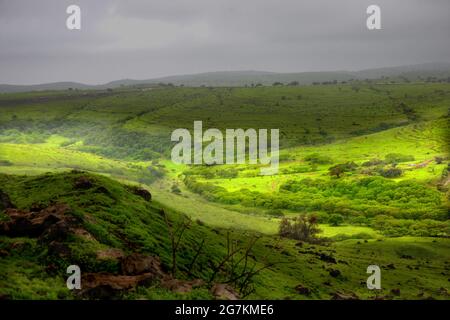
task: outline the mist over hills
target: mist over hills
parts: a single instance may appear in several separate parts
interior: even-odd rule
[[[430,78],[445,79],[450,77],[450,63],[427,63],[423,64],[369,69],[357,71],[332,71],[310,72],[283,73],[260,71],[221,71],[182,75],[178,75],[149,79],[140,80],[128,79],[121,79],[98,85],[91,85],[75,82],[58,82],[33,85],[20,85],[0,84],[0,93],[8,93],[34,91],[59,90],[77,89],[84,90],[88,89],[97,90],[127,86],[133,86],[156,85],[160,83],[170,83],[177,86],[181,85],[194,87],[203,86],[236,86],[255,85],[259,84],[264,85],[271,85],[276,82],[287,84],[295,81],[299,85],[307,85],[319,82],[342,81],[372,79],[376,79],[386,77],[397,79],[413,81]]]

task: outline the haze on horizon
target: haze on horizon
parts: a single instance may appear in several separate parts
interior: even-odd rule
[[[334,70],[358,70],[371,68],[432,62],[450,62],[450,0],[423,0],[307,0],[152,0],[148,1],[130,0],[70,0],[14,1],[0,0],[0,83],[13,84],[31,84],[62,81],[73,81],[91,84],[97,84],[125,78],[148,79],[171,75],[233,70],[258,70],[278,72],[323,71]],[[82,15],[82,29],[74,32],[66,29],[66,8],[72,4],[80,5]],[[381,7],[382,30],[371,31],[366,28],[366,7],[374,3]]]

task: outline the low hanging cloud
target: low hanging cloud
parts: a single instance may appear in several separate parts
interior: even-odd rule
[[[259,70],[285,72],[333,70],[352,70],[376,67],[450,60],[450,18],[450,0],[423,1],[419,0],[344,0],[340,1],[330,0],[171,0],[129,1],[109,0],[43,0],[39,1],[17,0],[0,0],[0,83],[28,84],[57,81],[77,81],[94,84],[122,78],[144,79],[168,75],[223,70]],[[80,5],[82,13],[82,29],[77,31],[66,30],[66,8],[72,4]],[[366,28],[366,7],[374,3],[381,7],[382,30],[370,31]]]

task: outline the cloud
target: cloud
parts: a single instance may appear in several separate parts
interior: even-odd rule
[[[450,61],[450,20],[447,15],[450,10],[450,1],[444,0],[425,1],[415,0],[376,0],[382,11],[382,31],[368,31],[365,25],[367,6],[375,2],[367,0],[213,0],[129,0],[125,1],[113,0],[68,0],[14,1],[0,0],[0,83],[33,83],[68,80],[97,83],[123,78],[150,78],[164,75],[222,70],[251,69],[286,72],[320,70],[355,69],[437,61]],[[82,9],[82,31],[70,31],[65,28],[66,8],[75,2]]]

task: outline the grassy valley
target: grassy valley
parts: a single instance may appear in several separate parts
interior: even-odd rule
[[[0,94],[0,271],[0,295],[14,299],[76,299],[80,298],[177,299],[247,298],[252,299],[427,299],[448,299],[450,278],[449,165],[449,140],[450,84],[406,80],[394,83],[383,79],[363,81],[340,79],[334,83],[303,86],[291,85],[236,87],[186,87],[162,85],[91,90],[67,90]],[[192,129],[194,120],[202,120],[204,128],[280,128],[280,166],[278,175],[260,176],[260,165],[175,165],[170,159],[170,133],[177,128]],[[300,216],[313,220],[320,232],[313,239],[296,239],[280,234],[280,225]],[[76,264],[91,277],[90,288],[79,295],[66,289],[66,266]],[[380,266],[382,273],[382,290],[368,290],[366,267],[373,264]],[[151,259],[152,272],[126,272],[129,258]],[[29,221],[29,232],[13,232],[20,221]],[[35,220],[48,215],[58,217],[50,226]],[[111,290],[99,291],[94,281],[107,283]],[[174,251],[174,233],[179,243]]]

